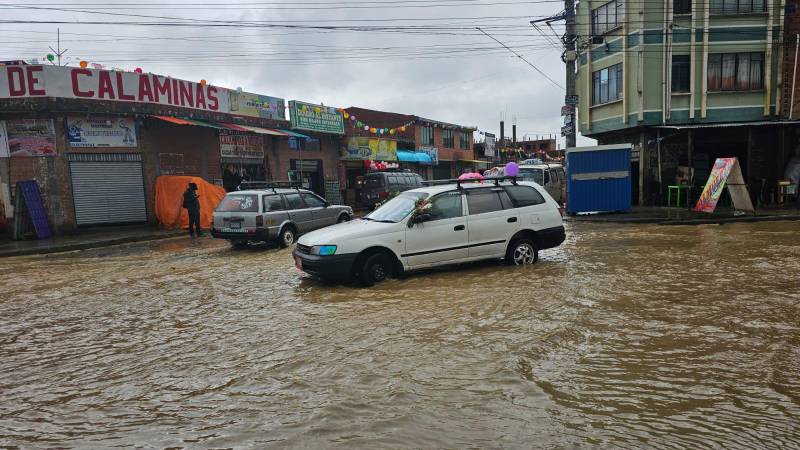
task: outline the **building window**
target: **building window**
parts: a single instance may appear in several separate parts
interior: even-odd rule
[[[603,35],[614,29],[621,26],[624,21],[624,5],[623,0],[613,0],[591,11],[592,31],[592,35]]]
[[[597,71],[592,73],[592,104],[597,105],[612,102],[622,98],[622,64],[620,63]]]
[[[759,90],[763,88],[764,53],[725,53],[723,54],[708,54],[708,71],[707,82],[709,91],[738,91]]]
[[[691,0],[673,0],[673,6],[674,14],[678,15],[683,14],[691,14]]]
[[[442,132],[443,147],[448,148],[454,148],[454,141],[453,130],[445,129]]]
[[[672,60],[672,92],[690,92],[690,55],[673,55]]]
[[[710,9],[711,14],[738,14],[761,13],[766,12],[765,0],[711,0]]]
[[[421,127],[421,135],[422,145],[432,146],[436,144],[434,144],[434,132],[432,127]]]
[[[470,149],[471,145],[471,134],[468,132],[461,132],[460,137],[460,148],[463,149]]]

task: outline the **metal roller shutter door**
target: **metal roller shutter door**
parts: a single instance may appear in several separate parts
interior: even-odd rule
[[[78,162],[72,161],[70,165],[76,220],[78,225],[117,223],[146,222],[147,218],[141,162]]]

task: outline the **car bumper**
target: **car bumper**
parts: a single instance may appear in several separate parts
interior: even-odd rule
[[[538,231],[537,233],[540,249],[547,249],[556,247],[563,243],[566,237],[564,226],[559,226],[557,227],[549,228]]]
[[[225,231],[217,229],[212,229],[211,232],[212,236],[216,238],[232,240],[243,240],[264,241],[268,241],[277,238],[277,228],[274,232],[267,228],[259,228],[239,232],[229,231]]]
[[[346,280],[352,278],[352,268],[358,254],[348,254],[324,256],[313,255],[302,253],[295,249],[293,255],[298,268],[313,276],[328,279]]]

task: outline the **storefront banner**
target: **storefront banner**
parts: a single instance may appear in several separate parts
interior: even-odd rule
[[[0,157],[8,157],[10,156],[7,137],[6,126],[4,121],[0,121]]]
[[[69,117],[67,121],[67,137],[70,147],[77,148],[120,147],[137,147],[134,120],[127,118],[99,118]]]
[[[22,120],[10,120],[6,121],[6,126],[9,152],[11,157],[26,157],[57,156],[55,137],[54,124],[52,119],[24,119]]]
[[[485,133],[484,156],[489,157],[495,157],[495,135],[490,133]]]
[[[741,211],[754,211],[754,209],[737,158],[718,158],[715,162],[706,184],[694,208],[694,211],[712,213],[715,209],[716,205],[726,185],[728,189],[734,208]]]
[[[427,154],[431,159],[432,160],[431,165],[438,165],[438,148],[432,147],[420,147],[419,146],[418,151]]]
[[[295,101],[289,101],[290,122],[293,129],[322,132],[323,133],[344,134],[344,121],[343,114],[335,108],[311,104]]]
[[[223,113],[230,113],[228,89],[160,76],[153,74],[56,66],[45,66],[30,65],[26,66],[0,66],[0,99],[17,98],[51,97],[156,104]]]
[[[264,160],[264,155],[263,140],[261,135],[243,134],[220,134],[219,138],[220,142],[220,153],[222,158],[253,159]]]
[[[397,141],[392,140],[376,139],[365,137],[350,137],[347,146],[342,148],[340,155],[341,159],[350,160],[397,161]]]
[[[230,114],[252,117],[285,120],[285,101],[284,99],[237,91],[235,90],[229,90],[230,102]]]

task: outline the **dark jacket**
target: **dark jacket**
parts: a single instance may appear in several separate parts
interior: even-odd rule
[[[193,189],[188,189],[184,192],[183,207],[189,210],[200,210],[199,196],[195,192]]]

